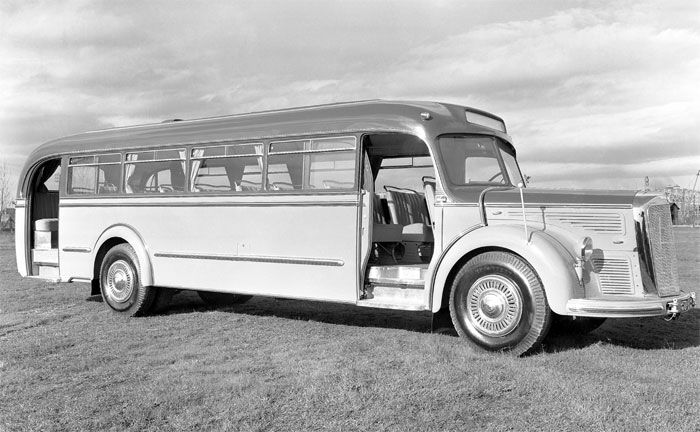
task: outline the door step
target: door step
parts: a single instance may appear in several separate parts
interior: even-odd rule
[[[410,310],[422,310],[426,309],[425,300],[425,291],[421,288],[374,285],[370,285],[365,288],[364,298],[358,301],[358,306],[389,309]]]
[[[429,264],[425,263],[426,264],[378,266],[374,266],[369,268],[367,279],[371,285],[375,285],[401,287],[410,287],[422,289],[425,285],[425,278]]]
[[[57,247],[52,249],[32,249],[32,261],[33,265],[42,266],[58,266],[58,251]]]
[[[32,249],[32,274],[40,279],[55,281],[59,280],[59,269],[58,248],[53,248],[51,249]]]

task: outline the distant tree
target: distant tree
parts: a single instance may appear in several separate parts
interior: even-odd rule
[[[9,206],[13,198],[13,196],[10,190],[11,172],[7,163],[4,159],[0,161],[0,211],[4,210],[5,208]]]

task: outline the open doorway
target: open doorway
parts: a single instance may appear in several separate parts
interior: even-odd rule
[[[371,201],[371,206],[367,206],[372,215],[362,219],[371,221],[371,239],[364,240],[367,252],[364,290],[358,304],[367,306],[402,309],[422,309],[426,306],[425,276],[433,254],[435,238],[432,216],[435,182],[435,169],[426,143],[417,136],[399,133],[365,134],[363,141],[364,176],[363,189]]]
[[[61,171],[61,159],[53,159],[43,163],[35,170],[30,183],[27,196],[29,208],[26,225],[28,244],[31,245],[30,265],[30,275],[44,278],[55,279],[59,278],[58,259],[59,190]]]

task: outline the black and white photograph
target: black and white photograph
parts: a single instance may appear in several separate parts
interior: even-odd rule
[[[700,431],[700,103],[700,3],[684,0],[492,0],[210,0],[0,0],[0,431]]]

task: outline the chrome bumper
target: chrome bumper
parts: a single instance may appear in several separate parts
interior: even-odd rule
[[[680,313],[688,311],[694,307],[696,303],[696,297],[694,292],[688,293],[681,292],[680,295],[668,298],[638,299],[572,299],[567,302],[567,310],[571,315],[597,317],[634,317],[657,316],[666,316],[672,319],[677,318]]]

